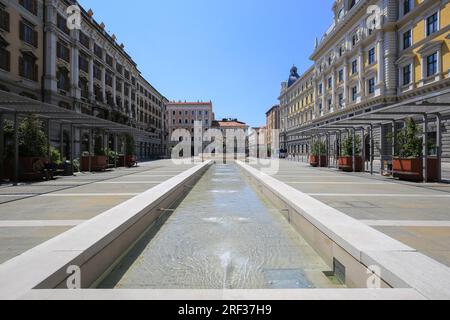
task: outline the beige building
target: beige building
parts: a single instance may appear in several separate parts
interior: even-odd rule
[[[194,130],[196,122],[200,122],[202,126],[203,130],[202,134],[211,127],[214,119],[213,106],[212,102],[173,102],[167,102],[166,107],[167,126],[168,136],[168,153],[178,142],[172,141],[172,134],[175,130],[180,129],[186,130],[191,134],[192,144],[193,146],[194,138]]]
[[[314,65],[301,76],[291,76],[289,84],[283,83],[280,97],[282,141],[285,142],[290,154],[307,153],[304,147],[310,141],[306,136],[309,129],[363,112],[377,109],[449,87],[450,69],[450,1],[428,0],[384,0],[337,0],[332,7],[334,18],[330,27],[316,45],[310,57]],[[375,156],[392,156],[392,147],[386,142],[386,138],[393,128],[391,122],[374,129],[376,141]],[[310,89],[306,96],[313,95],[305,110],[301,111],[302,100],[301,93],[305,85],[305,78]],[[443,144],[444,159],[450,160],[450,146]],[[444,141],[449,127],[449,121],[444,118]],[[430,125],[430,140],[435,140],[435,129]],[[379,16],[375,13],[374,8],[379,8]]]
[[[2,0],[0,3],[0,90],[15,93],[37,100],[42,100],[42,80],[44,61],[44,25],[43,20],[44,12],[43,1],[34,0],[32,1]]]
[[[164,119],[165,97],[143,78],[135,63],[125,50],[125,46],[113,35],[107,34],[105,24],[96,22],[92,10],[87,11],[80,7],[81,25],[70,29],[67,22],[68,16],[74,13],[67,9],[77,2],[66,0],[42,1],[38,0],[0,0],[0,89],[36,99],[70,110],[108,120],[136,128],[144,132],[136,136],[138,155],[140,159],[156,157],[163,153],[165,132]],[[82,142],[86,133],[81,129],[75,129],[76,156],[84,151]],[[54,144],[59,141],[59,128],[54,127],[51,133]]]
[[[279,130],[280,128],[280,109],[279,105],[276,105],[266,112],[266,130],[267,128],[266,137],[268,150],[272,150],[271,149],[274,143],[273,130]]]

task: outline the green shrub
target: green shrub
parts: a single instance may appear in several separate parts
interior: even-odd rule
[[[48,153],[47,137],[42,128],[42,122],[34,115],[30,115],[23,119],[19,124],[18,131],[19,153],[19,157],[46,157]],[[9,120],[5,120],[4,123],[5,154],[6,158],[11,158],[14,154],[14,126],[13,122]]]
[[[103,147],[103,138],[101,135],[97,135],[95,138],[94,145],[94,155],[97,156],[105,156],[106,154],[106,153]]]
[[[109,150],[108,154],[108,158],[109,164],[114,164],[117,160],[118,162],[118,153],[112,150]]]
[[[353,155],[353,137],[354,136],[350,135],[341,141],[341,152],[342,156],[347,157],[352,157]],[[361,153],[361,138],[358,136],[356,136],[355,143],[355,155],[360,155]]]
[[[126,134],[125,137],[125,149],[126,155],[130,156],[134,156],[136,147],[135,145],[135,141],[134,137],[130,134]]]
[[[61,155],[58,149],[51,147],[50,152],[50,162],[55,164],[60,165],[61,163]]]
[[[311,155],[314,156],[319,156],[319,154],[322,156],[326,155],[327,151],[327,148],[325,142],[321,141],[315,141],[311,149]]]
[[[396,152],[395,156],[402,158],[417,158],[422,156],[423,152],[423,147],[422,130],[411,117],[405,120],[405,126],[397,132],[396,137],[396,144],[395,146]],[[393,135],[391,133],[388,137],[392,139]]]

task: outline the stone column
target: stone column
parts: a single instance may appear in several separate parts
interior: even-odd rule
[[[104,103],[106,100],[106,68],[104,67],[103,66],[101,70],[102,86],[102,97]]]
[[[52,103],[52,95],[56,94],[57,90],[57,80],[56,75],[57,71],[57,67],[56,63],[57,57],[56,49],[57,49],[56,21],[56,9],[53,5],[51,1],[45,1],[45,9],[46,13],[44,31],[46,33],[45,42],[45,48],[46,54],[45,59],[44,82],[44,101],[48,103]]]
[[[326,94],[327,90],[327,86],[325,76],[324,74],[322,77],[322,110],[323,114],[325,114],[325,110],[328,106],[327,105],[327,96]]]
[[[377,53],[377,85],[379,92],[380,90],[380,95],[383,95],[385,90],[385,86],[384,65],[385,64],[384,57],[384,52],[383,37],[383,33],[380,31],[377,35],[377,43],[376,47]]]
[[[116,99],[117,95],[116,94],[116,90],[117,80],[115,75],[113,73],[112,78],[112,91],[113,101],[114,105],[117,105]]]
[[[78,30],[72,30],[71,32],[71,36],[73,40],[71,46],[71,73],[70,71],[71,76],[72,96],[77,99],[81,99],[81,91],[79,87],[79,48],[78,37],[79,35]]]
[[[364,58],[363,51],[362,47],[359,48],[358,59],[358,68],[359,86],[359,90],[361,101],[365,94],[365,86],[364,67]]]
[[[336,98],[336,71],[334,67],[333,66],[332,73],[332,110],[329,111],[332,112],[337,109],[339,108],[335,107],[336,105],[337,107]]]
[[[343,102],[343,106],[344,108],[348,106],[349,97],[348,94],[348,62],[345,58],[344,62],[344,66],[343,70],[344,76],[344,85]]]
[[[314,78],[313,87],[314,105],[313,120],[317,117],[318,113],[318,95],[317,82]]]
[[[391,31],[385,33],[384,42],[385,74],[385,78],[386,94],[389,95],[397,95],[397,79],[398,75],[397,68],[396,63],[395,65],[397,54],[397,38],[395,32]]]
[[[95,101],[94,88],[94,61],[93,57],[90,57],[89,62],[89,96],[91,101]]]

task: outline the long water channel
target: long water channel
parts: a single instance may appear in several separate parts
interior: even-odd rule
[[[161,219],[117,265],[101,284],[100,288],[141,289],[277,289],[342,287],[323,273],[330,269],[322,259],[283,216],[280,210],[254,189],[234,163],[226,165],[213,165],[204,175],[177,208]]]

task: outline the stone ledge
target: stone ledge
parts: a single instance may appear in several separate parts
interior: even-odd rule
[[[399,242],[353,218],[269,176],[241,162],[237,162],[245,171],[262,184],[328,237],[352,256],[364,266],[377,266],[381,268],[381,278],[393,288],[412,288],[428,299],[450,299],[450,269],[434,260]]]
[[[94,269],[96,264],[100,262],[106,266],[112,264],[122,249],[126,250],[141,234],[134,234],[145,230],[149,225],[145,226],[137,222],[152,222],[159,216],[161,205],[172,203],[171,194],[183,192],[186,183],[202,174],[211,164],[210,160],[184,172],[151,189],[56,237],[0,265],[0,299],[14,299],[35,288],[57,288],[67,278],[66,268],[71,265],[83,266],[89,264],[87,272],[83,270],[82,277],[87,279],[89,287],[96,279],[90,279],[86,273],[92,274],[91,278],[95,278],[99,271]],[[118,238],[125,243],[117,243]],[[100,256],[100,261],[94,260]]]
[[[362,252],[367,251],[416,251],[416,250],[397,241],[372,228],[325,204],[304,193],[241,162],[236,162],[246,171],[266,186],[279,197],[292,207],[298,209],[298,213],[302,214],[306,219],[355,258],[361,262]]]
[[[224,301],[242,300],[255,301],[275,301],[340,300],[401,300],[426,300],[426,298],[413,289],[310,289],[288,290],[119,290],[93,290],[33,290],[21,297],[19,299],[32,300],[139,300],[151,300],[155,301],[164,300],[189,301],[223,300]]]

